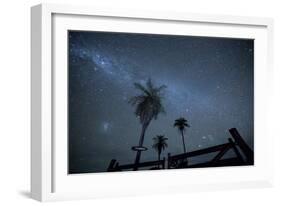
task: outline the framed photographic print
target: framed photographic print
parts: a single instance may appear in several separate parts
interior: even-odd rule
[[[267,127],[267,110],[270,106],[270,92],[272,73],[272,20],[267,18],[216,16],[179,13],[132,11],[44,4],[32,7],[32,174],[31,189],[32,197],[42,201],[156,193],[267,186],[272,185],[272,136]]]

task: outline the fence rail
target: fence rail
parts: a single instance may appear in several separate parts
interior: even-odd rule
[[[124,170],[133,169],[135,165],[136,164],[131,164],[119,165],[119,164],[114,158],[113,161],[112,159],[108,168],[108,171],[120,171]],[[163,160],[157,161],[153,161],[143,162],[138,164],[138,168],[149,167],[153,166],[156,167],[160,167],[156,169],[165,169],[165,158],[161,159]]]

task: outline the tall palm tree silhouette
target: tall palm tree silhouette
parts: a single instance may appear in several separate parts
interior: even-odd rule
[[[167,140],[169,139],[164,137],[166,136],[162,135],[157,135],[157,136],[153,138],[154,142],[155,143],[151,146],[158,152],[158,160],[160,163],[160,157],[163,150],[167,147],[168,147],[168,145],[166,141]],[[158,165],[158,169],[160,166],[161,165]]]
[[[184,151],[184,153],[186,153],[186,149],[184,137],[185,128],[187,127],[191,127],[190,126],[185,118],[181,117],[181,118],[175,120],[174,127],[177,127],[181,134],[182,138],[183,145]]]
[[[160,87],[155,87],[152,82],[149,78],[146,83],[146,85],[143,85],[138,83],[134,83],[135,88],[141,91],[141,94],[138,95],[131,98],[129,102],[131,105],[136,107],[135,111],[135,115],[139,118],[142,128],[138,146],[132,147],[132,150],[137,151],[135,162],[134,170],[137,170],[141,155],[141,152],[147,150],[147,148],[143,147],[143,143],[146,130],[150,123],[153,118],[157,120],[159,113],[165,113],[164,106],[163,108],[162,102],[163,96],[162,98],[162,93],[166,86],[164,85],[158,86]]]

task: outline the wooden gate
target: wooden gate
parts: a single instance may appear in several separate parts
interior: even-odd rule
[[[225,166],[254,165],[254,156],[253,152],[243,139],[235,127],[229,130],[232,138],[228,138],[228,142],[222,144],[207,148],[190,152],[174,155],[168,154],[167,163],[167,168],[165,162],[165,158],[159,161],[153,161],[143,162],[138,164],[138,168],[153,167],[149,169],[164,169],[187,168],[212,167]],[[119,161],[112,159],[108,167],[107,171],[114,171],[133,170],[135,165],[133,164],[119,165]],[[210,161],[202,163],[190,165],[188,159],[194,157],[210,153],[213,153],[216,152],[218,153]],[[236,156],[232,158],[223,158],[226,153],[232,149]]]
[[[177,168],[189,168],[208,167],[227,166],[250,165],[254,165],[254,157],[253,152],[243,139],[235,127],[229,130],[232,138],[228,138],[228,142],[224,144],[218,145],[211,147],[186,153],[175,155],[168,154],[168,169]],[[215,153],[213,152],[218,152],[214,158],[207,162],[197,164],[189,165],[188,163],[188,159],[193,157],[202,155],[210,153]],[[228,158],[222,159],[223,157],[231,148],[235,152],[236,157],[232,158]]]

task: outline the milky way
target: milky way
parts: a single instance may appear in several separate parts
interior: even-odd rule
[[[191,126],[186,132],[186,145],[188,151],[199,149],[227,142],[229,128],[236,127],[248,144],[253,148],[253,97],[254,71],[253,64],[254,40],[238,39],[140,34],[139,34],[69,31],[69,169],[69,173],[100,172],[105,171],[111,159],[116,159],[122,164],[133,163],[136,154],[130,148],[138,144],[141,126],[134,113],[134,109],[128,102],[130,98],[139,93],[134,87],[134,82],[144,83],[149,77],[157,85],[166,85],[163,102],[167,114],[160,114],[157,120],[153,120],[148,127],[144,143],[148,150],[142,153],[141,161],[157,160],[157,153],[151,148],[153,136],[164,135],[168,138],[168,147],[161,155],[166,156],[168,152],[175,154],[183,152],[181,139],[179,133],[173,126],[174,120],[180,117],[187,118]],[[209,157],[202,157],[190,161],[196,162],[201,161]]]

